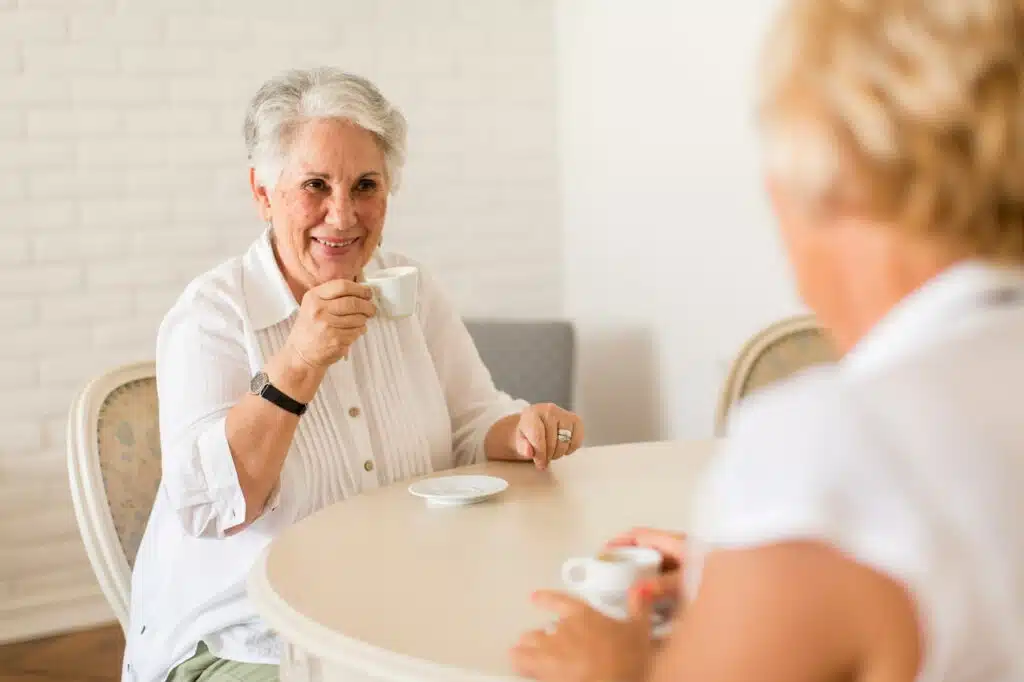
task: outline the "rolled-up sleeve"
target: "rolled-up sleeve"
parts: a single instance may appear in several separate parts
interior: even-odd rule
[[[193,536],[223,535],[226,530],[244,521],[246,505],[225,430],[227,412],[248,390],[250,371],[243,334],[243,318],[228,297],[220,298],[192,290],[183,295],[164,319],[157,337],[156,368],[162,454],[162,484],[186,531]]]
[[[529,403],[514,398],[496,388],[462,319],[432,276],[420,267],[420,288],[419,313],[428,347],[444,392],[452,426],[454,466],[463,466],[486,460],[484,443],[487,433],[496,421],[510,414],[521,412]]]

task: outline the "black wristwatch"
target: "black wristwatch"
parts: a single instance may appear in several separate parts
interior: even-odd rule
[[[297,416],[302,416],[307,409],[307,404],[301,403],[295,400],[282,392],[273,385],[265,372],[260,371],[253,376],[250,383],[250,393],[260,396],[279,407]]]

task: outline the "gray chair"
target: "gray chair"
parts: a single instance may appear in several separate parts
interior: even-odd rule
[[[473,319],[465,322],[484,363],[490,371],[495,385],[501,390],[531,403],[551,402],[571,411],[573,402],[575,370],[575,329],[568,321],[493,320]]]

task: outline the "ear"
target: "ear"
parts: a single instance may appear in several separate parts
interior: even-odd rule
[[[254,168],[250,167],[249,176],[250,184],[254,199],[258,207],[261,218],[264,222],[270,221],[272,216],[270,197],[267,188],[258,181]]]

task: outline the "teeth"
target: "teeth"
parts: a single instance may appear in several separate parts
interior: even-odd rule
[[[353,238],[340,242],[329,241],[324,239],[318,238],[313,238],[320,243],[333,248],[340,248],[352,244],[358,238]]]

